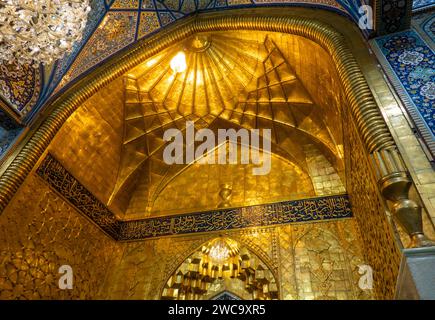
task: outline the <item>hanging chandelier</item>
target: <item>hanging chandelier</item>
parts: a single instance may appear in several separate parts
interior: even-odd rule
[[[15,63],[19,65],[30,64],[37,66],[42,63],[47,65],[58,59],[62,58],[64,54],[71,51],[74,43],[81,40],[83,31],[87,22],[87,16],[90,10],[89,0],[0,0],[0,63]]]
[[[209,245],[204,248],[203,252],[207,254],[212,262],[219,265],[224,263],[231,257],[235,256],[238,252],[238,247],[236,242],[230,239],[224,237],[220,237],[211,241]]]
[[[209,254],[210,258],[214,261],[218,263],[222,263],[226,261],[230,256],[230,251],[228,247],[224,241],[219,241],[214,244],[211,248]]]

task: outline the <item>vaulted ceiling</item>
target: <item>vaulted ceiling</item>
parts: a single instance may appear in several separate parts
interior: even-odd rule
[[[302,37],[274,33],[239,31],[200,33],[170,47],[145,61],[95,95],[70,118],[49,149],[89,190],[125,218],[137,218],[162,212],[198,209],[203,201],[209,210],[217,207],[219,200],[219,181],[234,183],[235,193],[268,185],[266,191],[258,190],[256,198],[248,194],[237,196],[234,204],[243,205],[316,195],[308,154],[315,153],[311,158],[323,161],[335,175],[343,173],[344,164],[340,155],[342,140],[340,113],[344,97],[335,69],[330,58],[320,46]],[[194,121],[195,129],[208,128],[215,132],[219,129],[271,129],[271,140],[274,165],[269,180],[260,182],[242,167],[223,168],[198,166],[193,162],[169,165],[163,161],[163,150],[168,143],[163,140],[165,129],[176,128],[185,133],[187,121]],[[185,51],[187,65],[185,72],[175,73],[170,66],[170,60],[180,51]],[[184,192],[182,199],[177,198],[170,185]],[[200,190],[212,180],[208,193]],[[245,180],[247,185],[240,185],[237,180]],[[332,193],[341,192],[345,189],[336,188]],[[202,186],[197,185],[196,181],[202,181]],[[208,177],[204,182],[201,177]]]

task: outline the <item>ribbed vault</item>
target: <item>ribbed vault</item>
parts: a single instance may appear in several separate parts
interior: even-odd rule
[[[198,33],[167,48],[129,71],[95,95],[69,119],[51,146],[51,151],[84,185],[123,219],[138,219],[149,216],[215,209],[221,201],[219,184],[233,184],[234,205],[249,205],[344,192],[343,179],[344,169],[341,115],[344,94],[331,58],[320,46],[305,38],[293,35],[267,32],[229,31]],[[165,129],[177,128],[183,132],[184,140],[187,120],[194,122],[195,129],[208,128],[216,134],[218,129],[271,129],[272,174],[266,179],[251,176],[248,167],[230,165],[217,168],[192,162],[169,165],[163,161],[163,151],[167,144],[163,139]],[[170,66],[171,59],[182,50],[186,56],[186,71],[175,73]],[[65,139],[70,142],[68,150],[64,148]],[[87,166],[90,172],[84,173],[83,166]],[[173,192],[180,189],[184,192]]]
[[[294,70],[295,61],[289,61],[271,37],[265,34],[248,37],[244,32],[241,36],[234,33],[218,33],[198,34],[150,59],[128,73],[125,78],[124,132],[121,159],[117,181],[108,204],[119,199],[124,202],[123,207],[128,208],[131,198],[136,196],[135,190],[140,190],[142,199],[148,215],[152,210],[154,201],[162,190],[192,162],[184,165],[168,165],[163,162],[163,150],[166,145],[163,136],[165,129],[177,128],[185,132],[186,121],[194,121],[195,129],[208,128],[216,132],[220,128],[272,129],[272,151],[298,168],[304,174],[308,174],[303,145],[314,145],[325,154],[331,163],[337,164],[337,149],[332,134],[325,124],[325,110],[318,106]],[[177,73],[170,69],[170,60],[181,50],[185,51],[187,66],[185,72]],[[149,199],[144,201],[144,191]]]

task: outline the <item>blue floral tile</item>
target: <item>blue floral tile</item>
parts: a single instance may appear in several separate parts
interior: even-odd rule
[[[376,39],[375,41],[379,49],[386,61],[386,72],[394,79],[390,79],[402,88],[405,94],[401,95],[409,112],[425,138],[431,139],[426,143],[432,143],[434,139],[435,129],[435,58],[434,53],[430,47],[425,43],[415,31],[410,30]]]
[[[426,9],[431,7],[435,7],[435,0],[414,0],[413,2],[412,9],[415,10],[419,10]]]
[[[3,111],[0,108],[0,158],[4,157],[3,156],[23,129],[12,119]]]

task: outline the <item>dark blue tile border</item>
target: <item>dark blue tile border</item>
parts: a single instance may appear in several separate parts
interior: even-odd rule
[[[347,195],[339,195],[281,202],[277,203],[238,208],[160,217],[129,221],[119,221],[111,211],[82,185],[52,155],[48,154],[37,169],[37,174],[51,187],[79,211],[98,225],[102,230],[115,239],[123,241],[144,239],[158,237],[221,231],[254,227],[263,227],[283,224],[332,220],[352,217],[352,213],[349,199]]]

